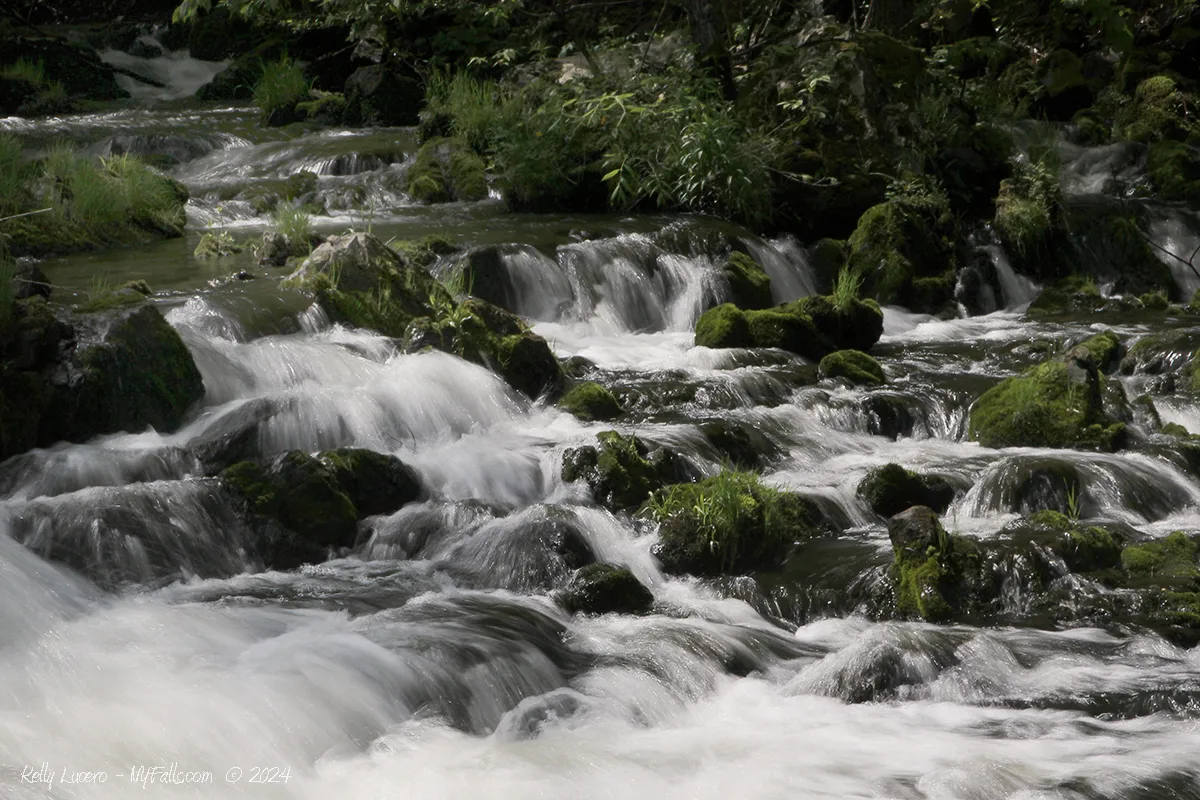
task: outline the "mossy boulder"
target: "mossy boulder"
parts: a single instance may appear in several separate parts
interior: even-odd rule
[[[821,377],[844,379],[854,385],[880,385],[886,382],[886,377],[879,362],[867,354],[857,350],[841,350],[830,354],[821,359],[818,370]]]
[[[675,574],[716,575],[778,569],[782,567],[795,543],[822,534],[825,529],[824,517],[813,502],[798,495],[765,486],[753,473],[727,471],[695,483],[680,483],[661,490],[646,504],[644,512],[660,523],[659,542],[654,551],[666,572]]]
[[[1200,203],[1200,147],[1184,142],[1163,140],[1152,142],[1148,147],[1146,161],[1147,174],[1154,188],[1156,198],[1168,201],[1181,201],[1195,205]]]
[[[423,144],[406,176],[406,187],[409,194],[418,201],[428,203],[481,200],[488,196],[485,165],[481,158],[473,152],[464,138],[436,138]]]
[[[727,303],[705,311],[697,321],[695,329],[695,345],[712,348],[743,348],[755,346],[754,338],[751,333],[745,312],[732,303]]]
[[[894,594],[896,613],[903,617],[919,618],[931,622],[941,622],[978,612],[986,608],[998,593],[999,587],[989,568],[982,548],[974,540],[946,533],[933,509],[917,506],[893,516],[888,520],[888,531],[893,547],[893,562],[890,573]]]
[[[1073,358],[1069,355],[1065,360],[1054,360],[1032,368],[1020,376],[1006,379],[979,398],[970,411],[969,437],[985,446],[998,448],[1020,446],[1089,449],[1111,451],[1124,447],[1126,436],[1125,424],[1117,419],[1110,388],[1124,396],[1119,387],[1106,386],[1091,360]]]
[[[496,360],[495,367],[507,383],[531,398],[537,398],[545,394],[552,398],[560,392],[563,380],[561,366],[545,339],[527,330],[495,339],[494,356]]]
[[[914,506],[930,507],[935,513],[944,513],[954,499],[955,493],[953,486],[942,477],[933,475],[921,475],[893,462],[870,471],[858,485],[857,494],[873,512],[885,518],[890,517]]]
[[[1183,142],[1190,136],[1200,131],[1200,125],[1188,112],[1189,106],[1194,108],[1195,98],[1181,90],[1173,78],[1164,74],[1157,74],[1143,80],[1134,91],[1133,102],[1125,105],[1117,115],[1117,132],[1120,138],[1146,143],[1168,140]]]
[[[587,566],[575,572],[566,588],[556,597],[559,604],[570,613],[605,614],[609,613],[638,614],[649,610],[653,602],[653,595],[632,573],[630,569],[607,563],[599,563]]]
[[[1085,77],[1083,60],[1069,49],[1059,49],[1051,52],[1041,59],[1036,68],[1036,75],[1042,89],[1037,99],[1037,111],[1046,118],[1057,121],[1066,121],[1071,119],[1075,113],[1090,106],[1094,99]]]
[[[688,480],[692,476],[688,466],[677,454],[663,447],[650,444],[636,435],[623,435],[615,431],[606,431],[597,435],[598,444],[569,449],[564,454],[561,476],[565,482],[581,481],[587,484],[597,502],[612,510],[632,510],[640,507],[652,493],[667,484]]]
[[[750,310],[768,309],[773,306],[770,278],[762,267],[750,256],[744,253],[734,251],[723,265],[722,271],[730,286],[732,302],[741,309]]]
[[[558,402],[559,407],[584,421],[608,421],[620,416],[624,409],[616,398],[606,387],[594,382],[581,382],[572,387]]]
[[[414,472],[394,457],[362,450],[342,449],[313,455],[291,450],[264,464],[249,461],[238,463],[220,472],[219,484],[237,500],[258,534],[256,550],[267,568],[288,569],[324,559],[329,552],[352,547],[357,539],[357,521],[367,516],[393,511],[421,496],[420,484]]]
[[[1106,374],[1111,374],[1119,365],[1125,349],[1119,337],[1110,330],[1104,330],[1086,339],[1076,346],[1072,351],[1078,357],[1082,357],[1082,353],[1086,352],[1086,356],[1099,371]]]
[[[809,317],[820,336],[831,345],[831,350],[855,350],[866,352],[879,340],[883,332],[883,314],[879,305],[873,300],[853,299],[839,303],[831,296],[815,295],[798,300],[784,307],[801,312]]]
[[[1121,553],[1121,565],[1134,583],[1141,586],[1149,585],[1200,590],[1200,563],[1198,557],[1200,546],[1196,539],[1180,531],[1176,531],[1161,539],[1127,546]]]
[[[848,241],[848,266],[864,278],[864,292],[884,304],[896,303],[913,306],[913,281],[918,278],[938,276],[955,270],[954,250],[949,244],[951,231],[949,219],[938,209],[891,200],[872,207],[863,214]]]
[[[1106,300],[1101,294],[1093,279],[1082,276],[1069,276],[1042,290],[1036,297],[1025,312],[1032,320],[1068,314],[1096,312],[1106,304]]]
[[[1147,389],[1159,393],[1177,392],[1187,394],[1200,393],[1200,363],[1195,356],[1200,346],[1200,334],[1190,329],[1178,329],[1144,336],[1134,343],[1120,363],[1120,372],[1125,375],[1147,376]]]

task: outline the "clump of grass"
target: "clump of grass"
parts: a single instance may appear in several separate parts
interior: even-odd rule
[[[20,57],[16,62],[0,69],[0,77],[8,80],[24,82],[41,88],[46,82],[44,64],[41,60],[32,62]]]
[[[132,215],[131,203],[123,185],[89,159],[68,146],[59,146],[51,149],[46,158],[44,166],[45,173],[52,187],[52,200],[59,215],[75,219],[106,238],[129,221]]]
[[[440,134],[451,134],[465,138],[472,149],[480,153],[487,152],[500,134],[506,111],[504,105],[507,97],[496,83],[476,79],[465,73],[457,73],[452,76],[438,71],[431,76],[427,85],[427,108],[423,115],[427,121],[444,120],[449,129],[436,132]]]
[[[121,184],[132,219],[140,224],[170,232],[181,230],[184,222],[177,193],[173,189],[170,182],[155,172],[136,156],[125,154],[104,159],[102,163],[104,170]]]
[[[18,199],[22,192],[29,169],[23,157],[21,140],[10,134],[0,134],[0,213],[15,210],[18,205]]]
[[[276,209],[273,219],[273,226],[276,231],[284,236],[293,252],[298,248],[310,248],[312,235],[311,214],[302,208],[285,203],[281,203]]]
[[[833,285],[831,295],[834,306],[839,310],[846,310],[852,307],[855,301],[859,300],[861,290],[864,280],[859,270],[852,268],[848,265],[843,265]]]
[[[294,108],[309,95],[310,85],[305,77],[302,65],[285,54],[278,60],[264,64],[260,78],[254,88],[253,101],[265,117],[275,112]]]

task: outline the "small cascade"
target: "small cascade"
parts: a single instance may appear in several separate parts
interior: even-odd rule
[[[777,303],[788,302],[817,293],[816,283],[805,251],[796,238],[791,235],[768,241],[762,241],[752,237],[742,237],[757,262],[762,265],[771,280],[772,299]]]
[[[1176,208],[1164,209],[1155,209],[1151,212],[1153,216],[1148,235],[1157,255],[1169,267],[1176,282],[1181,288],[1181,296],[1187,302],[1200,287],[1200,220],[1194,212]]]
[[[1007,255],[999,244],[993,243],[985,246],[984,250],[987,254],[995,270],[1002,293],[1003,307],[1010,310],[1021,310],[1032,302],[1040,291],[1041,287],[1030,278],[1016,273],[1010,263]]]
[[[143,52],[158,53],[147,57],[110,49],[99,54],[102,61],[146,78],[151,82],[142,82],[126,74],[117,74],[116,78],[118,85],[140,103],[149,104],[177,100],[192,97],[200,87],[212,81],[215,76],[229,65],[230,61],[204,61],[192,58],[187,50],[167,51],[159,41],[150,35],[143,35],[136,40]]]

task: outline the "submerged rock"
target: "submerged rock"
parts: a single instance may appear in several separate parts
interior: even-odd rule
[[[954,499],[955,493],[953,486],[942,477],[933,475],[921,475],[894,463],[871,470],[858,486],[857,493],[872,511],[883,517],[890,517],[914,506],[926,506],[938,513],[944,513]]]
[[[653,595],[632,573],[629,569],[606,563],[599,563],[584,567],[576,572],[568,585],[558,596],[558,603],[570,613],[604,614],[609,613],[638,614],[648,611],[653,603]]]
[[[683,483],[661,490],[646,504],[646,511],[660,523],[659,543],[654,550],[665,572],[701,575],[737,574],[781,568],[795,543],[823,533],[824,519],[816,505],[802,496],[767,487],[752,473],[724,472],[696,483]]]

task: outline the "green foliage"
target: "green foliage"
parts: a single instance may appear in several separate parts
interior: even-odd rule
[[[194,257],[200,260],[218,258],[224,258],[239,253],[244,249],[242,245],[234,239],[232,233],[226,230],[206,232],[202,235],[193,253]]]
[[[1197,555],[1200,545],[1181,531],[1177,531],[1162,539],[1126,547],[1121,554],[1121,565],[1132,576],[1144,579],[1165,582],[1200,579],[1200,570],[1197,565]]]
[[[1045,246],[1060,215],[1061,198],[1059,189],[1056,159],[1048,155],[1036,161],[1023,161],[1018,164],[1013,178],[1002,182],[1000,192],[996,200],[995,226],[1002,240],[1022,257],[1030,257]]]
[[[509,104],[513,102],[511,94],[491,81],[479,80],[464,72],[449,74],[443,71],[436,71],[428,78],[426,86],[426,105],[422,115],[425,128],[436,128],[447,124],[451,135],[463,138],[476,153],[487,153],[491,151],[502,133],[506,120],[510,115]]]
[[[41,87],[46,83],[44,63],[40,60],[33,63],[20,57],[17,61],[0,69],[0,79],[24,82],[36,87]]]
[[[23,156],[23,146],[21,140],[12,134],[0,133],[0,214],[15,211],[19,206],[21,196],[24,192],[25,183],[30,168]]]
[[[737,348],[753,346],[753,340],[744,312],[732,303],[726,303],[704,312],[697,321],[695,331],[695,345],[712,348]]]
[[[860,295],[864,281],[861,271],[845,264],[840,270],[832,288],[831,297],[834,307],[840,311],[848,310],[860,299]]]
[[[288,56],[284,55],[278,59],[263,65],[261,74],[253,90],[253,101],[265,118],[276,112],[292,110],[309,95],[310,84],[305,76],[303,66]]]
[[[561,475],[565,482],[585,481],[597,502],[613,510],[632,510],[641,507],[653,493],[663,486],[683,479],[682,467],[675,455],[664,448],[655,447],[635,435],[622,435],[615,431],[605,431],[597,435],[598,445],[570,449],[564,454]]]

